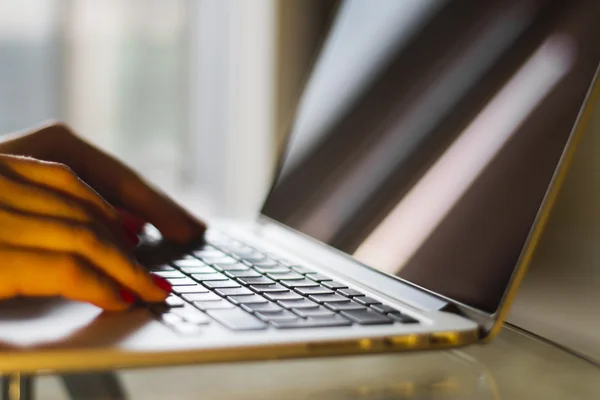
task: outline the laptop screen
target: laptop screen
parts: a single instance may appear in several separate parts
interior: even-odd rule
[[[581,5],[550,1],[464,2],[409,0],[380,0],[377,8],[360,1],[343,2],[305,88],[280,166],[279,174],[261,212],[266,216],[342,251],[368,266],[455,301],[491,313],[497,310],[528,236],[586,94],[600,55],[594,39],[600,32],[593,19],[575,24],[578,17],[592,12]]]

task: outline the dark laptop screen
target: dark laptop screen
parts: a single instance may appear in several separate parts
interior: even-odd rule
[[[600,2],[530,1],[389,1],[378,1],[378,8],[360,1],[343,2],[304,92],[277,180],[263,208],[262,214],[348,253],[370,267],[390,273],[423,288],[490,313],[496,311],[520,255],[592,79],[600,54],[595,38],[600,37]]]

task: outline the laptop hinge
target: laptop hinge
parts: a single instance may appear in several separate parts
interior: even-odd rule
[[[464,314],[460,308],[455,304],[451,302],[446,302],[443,306],[439,308],[439,311],[447,312],[458,315],[464,316]]]

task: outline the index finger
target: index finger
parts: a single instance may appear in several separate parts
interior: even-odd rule
[[[195,218],[163,193],[144,180],[128,167],[102,151],[72,135],[75,144],[68,147],[69,164],[74,171],[112,204],[117,204],[133,212],[154,225],[166,239],[177,242],[187,242],[202,235],[206,228],[205,224]]]

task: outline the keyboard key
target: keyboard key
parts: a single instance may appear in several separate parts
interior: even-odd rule
[[[287,260],[283,259],[276,255],[271,254],[270,256],[271,258],[272,259],[279,264],[282,265],[290,267],[293,265],[295,265],[295,263],[290,262]]]
[[[283,293],[290,292],[290,289],[287,288],[279,284],[272,284],[268,285],[260,285],[250,286],[250,289],[258,293]]]
[[[187,259],[183,259],[172,262],[173,265],[178,268],[195,267],[203,267],[207,266],[206,264],[199,260],[195,258],[185,258]]]
[[[227,288],[231,288],[240,287],[240,284],[232,280],[227,280],[229,281],[207,281],[203,282],[203,285],[210,289]]]
[[[306,320],[308,324],[313,324],[318,327],[323,326],[348,326],[352,325],[351,321],[345,318],[340,315],[335,315],[331,317],[317,318],[309,318]]]
[[[259,267],[271,267],[280,266],[281,264],[271,259],[266,259],[264,260],[258,261],[253,263],[254,266]]]
[[[218,242],[221,243],[227,243],[227,242],[232,239],[227,235],[219,231],[212,229],[210,229],[205,232],[204,237],[205,241],[208,243]]]
[[[245,285],[264,285],[273,284],[276,282],[272,280],[265,277],[259,277],[257,278],[238,278],[237,280],[241,283]]]
[[[246,254],[252,254],[257,253],[257,250],[250,246],[242,242],[239,242],[232,246],[231,251],[237,254],[237,253]]]
[[[207,292],[209,293],[199,293],[183,294],[182,296],[185,300],[190,302],[201,301],[219,301],[223,299],[217,295],[213,293]]]
[[[292,271],[288,267],[278,266],[277,266],[272,268],[256,267],[254,269],[259,272],[263,274],[273,273],[276,274],[288,273]]]
[[[219,241],[220,245],[228,248],[231,246],[240,246],[244,244],[224,233],[215,231],[211,229],[208,232],[208,238],[205,233],[205,238],[209,243],[213,241]]]
[[[173,287],[178,286],[194,286],[198,284],[193,280],[189,278],[185,277],[183,278],[168,278],[166,279]]]
[[[177,307],[182,306],[185,304],[184,300],[179,297],[175,295],[171,294],[165,300],[165,304],[169,306],[170,307]]]
[[[220,273],[215,273],[213,274],[193,274],[192,277],[195,280],[199,282],[210,281],[225,281],[230,279],[226,276]]]
[[[260,276],[262,275],[255,271],[248,269],[250,270],[240,271],[226,271],[225,274],[230,277],[233,278],[245,278],[262,277]]]
[[[259,295],[255,294],[250,294],[252,295],[229,296],[228,295],[227,299],[235,304],[253,304],[268,303],[268,301],[263,297]]]
[[[220,241],[219,239],[220,247],[221,247],[227,250],[231,250],[229,249],[234,248],[245,246],[243,243],[238,240],[233,238],[230,236],[223,234],[222,235]]]
[[[167,312],[169,313],[164,313],[157,315],[158,319],[162,322],[168,325],[175,325],[183,322],[183,320],[180,316],[175,314],[171,312]]]
[[[363,297],[355,297],[354,300],[359,303],[365,305],[370,305],[381,304],[381,302],[372,298],[365,296],[361,296]]]
[[[314,271],[305,267],[301,266],[292,266],[291,268],[296,272],[303,275],[311,273],[314,273]]]
[[[167,264],[163,264],[161,265],[155,265],[147,267],[148,270],[151,271],[174,271],[175,269],[171,266]]]
[[[281,300],[277,302],[279,305],[285,308],[290,309],[296,309],[319,308],[319,305],[307,299],[301,298],[300,299],[294,300]]]
[[[338,312],[342,311],[359,310],[365,310],[367,307],[363,305],[358,304],[354,302],[349,302],[345,303],[324,303],[324,306],[334,311]]]
[[[291,321],[271,322],[275,327],[279,329],[308,328],[329,327],[345,326],[349,326],[353,324],[350,321],[344,318],[339,315],[332,315],[334,316],[319,318],[299,319],[295,321]]]
[[[254,256],[257,252],[251,247],[247,246],[231,246],[233,247],[228,247],[228,249],[227,250],[241,258],[250,257]]]
[[[353,289],[339,289],[338,292],[339,293],[343,295],[348,297],[365,296],[364,294],[357,290]]]
[[[282,307],[272,302],[265,303],[260,303],[242,304],[242,308],[249,312],[259,312],[265,314],[265,313],[278,312],[284,309]]]
[[[319,283],[316,282],[308,279],[303,279],[301,280],[288,280],[280,281],[281,284],[285,286],[290,288],[307,287],[319,287]]]
[[[270,273],[266,275],[273,280],[303,280],[304,276],[300,274],[293,272],[289,273],[279,274],[274,274]]]
[[[208,293],[208,289],[199,284],[197,284],[193,286],[176,286],[172,288],[173,292],[178,294],[191,293]]]
[[[309,273],[311,274],[307,274],[306,277],[312,280],[319,282],[327,281],[331,281],[332,279],[327,276],[324,275],[319,273]]]
[[[196,324],[189,322],[182,322],[175,325],[172,325],[171,328],[181,334],[188,335],[198,333],[202,331],[202,327],[197,324]]]
[[[328,303],[339,302],[349,302],[350,300],[346,297],[336,294],[327,294],[323,295],[315,295],[309,296],[310,299],[314,301],[319,303],[323,303],[328,302]]]
[[[387,315],[393,319],[399,322],[412,324],[413,323],[418,323],[420,322],[416,319],[412,317],[401,313],[397,311],[387,314]]]
[[[240,309],[234,308],[235,309],[215,310],[208,310],[207,314],[228,328],[234,330],[255,330],[264,329],[268,326],[263,322],[250,314]]]
[[[197,309],[187,303],[186,306],[179,308],[173,310],[173,313],[181,317],[186,321],[195,324],[207,324],[211,321],[206,315]]]
[[[393,324],[393,320],[386,316],[372,310],[366,309],[367,310],[342,311],[341,314],[342,315],[361,325]]]
[[[195,256],[201,259],[206,257],[209,258],[217,258],[226,257],[226,254],[222,252],[221,251],[211,247],[207,247],[207,248],[197,251],[193,252],[194,256]]]
[[[343,284],[339,282],[330,280],[331,281],[321,281],[321,284],[326,287],[332,289],[340,289],[347,288],[347,285]],[[308,275],[309,278],[313,279],[311,275]]]
[[[265,275],[269,273],[271,269],[276,270],[274,271],[280,270],[278,269],[282,267],[281,266],[269,267],[258,267],[252,266],[253,269],[258,272]]]
[[[224,309],[228,309],[235,308],[235,305],[223,299],[219,300],[221,301],[197,301],[193,303],[194,306],[201,310]]]
[[[239,263],[231,264],[213,264],[214,267],[223,271],[246,271],[250,270],[250,268],[244,264],[237,262]]]
[[[213,268],[208,266],[197,266],[195,267],[181,267],[180,270],[188,274],[214,274],[218,272]]]
[[[239,287],[237,288],[227,288],[217,289],[215,292],[221,296],[225,296],[244,295],[249,295],[254,294],[252,291],[244,287]]]
[[[282,322],[285,321],[294,321],[300,318],[297,315],[289,311],[285,310],[282,310],[276,313],[266,313],[256,312],[255,315],[262,320],[267,322],[272,321]]]
[[[392,307],[388,305],[380,304],[374,304],[376,305],[372,305],[371,308],[376,310],[377,311],[385,314],[393,312],[399,312],[399,311]]]
[[[317,308],[292,308],[291,310],[299,316],[303,318],[314,317],[312,318],[327,317],[334,315],[336,313],[322,306],[318,306]]]
[[[233,250],[228,250],[237,257],[241,259],[251,263],[254,262],[260,262],[265,260],[267,256],[261,255],[263,254],[257,252],[253,249],[244,249],[240,250],[237,249]]]
[[[335,292],[329,289],[322,287],[300,287],[295,289],[296,292],[300,294],[305,296],[321,294],[334,294]]]
[[[206,263],[210,265],[218,265],[233,264],[237,264],[238,260],[228,256],[224,257],[205,257],[201,259]]]
[[[173,308],[182,307],[186,304],[184,300],[177,296],[171,293],[164,302],[154,303],[145,303],[151,312],[158,314],[167,313]]]
[[[185,276],[184,274],[178,271],[174,270],[172,271],[154,271],[153,274],[164,278],[184,278]]]
[[[175,261],[185,260],[194,261],[198,261],[198,258],[190,254],[187,254],[180,257],[176,260]]]
[[[243,260],[251,264],[258,262],[264,261],[266,259],[266,255],[256,252],[255,253],[241,257]]]
[[[283,300],[281,301],[292,300],[301,300],[304,298],[303,297],[295,293],[291,292],[286,292],[288,293],[264,293],[264,296],[270,300],[274,301]]]

